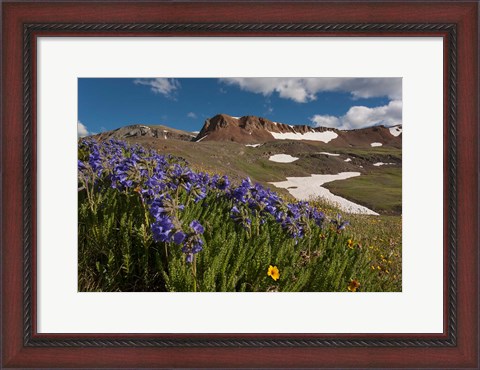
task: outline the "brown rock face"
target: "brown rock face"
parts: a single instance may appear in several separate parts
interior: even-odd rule
[[[266,119],[252,116],[245,116],[238,119],[224,114],[220,114],[206,120],[202,129],[195,140],[198,141],[202,140],[211,141],[232,141],[245,144],[249,144],[271,141],[275,140],[273,136],[268,132],[268,127],[274,126],[273,122]]]

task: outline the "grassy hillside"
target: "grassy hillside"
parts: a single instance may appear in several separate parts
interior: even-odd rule
[[[235,182],[247,177],[267,187],[274,188],[269,182],[282,181],[289,177],[304,177],[313,174],[335,174],[341,172],[360,172],[361,176],[324,185],[334,193],[379,212],[389,214],[401,215],[401,168],[402,156],[401,149],[390,147],[374,147],[370,148],[360,147],[337,148],[333,149],[327,144],[320,142],[294,141],[278,141],[266,143],[255,148],[232,142],[187,142],[175,140],[156,140],[151,138],[139,137],[128,141],[154,149],[159,153],[170,154],[186,159],[190,166],[195,170],[226,174]],[[275,163],[268,159],[275,154],[288,154],[300,159],[291,163]],[[372,165],[379,162],[395,164],[377,167]],[[284,189],[274,189],[285,196],[289,193]],[[341,154],[338,156],[331,156],[320,153]]]
[[[402,208],[402,168],[392,168],[388,166],[384,166],[381,168],[369,171],[362,176],[352,178],[345,180],[329,182],[323,186],[327,188],[334,194],[341,196],[354,202],[359,203],[381,214],[401,214]]]

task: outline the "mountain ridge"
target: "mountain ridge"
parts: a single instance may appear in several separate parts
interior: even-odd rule
[[[272,121],[266,118],[250,115],[239,117],[230,116],[226,114],[218,114],[213,117],[206,120],[201,130],[194,140],[195,142],[206,141],[231,141],[244,144],[258,144],[278,140],[295,140],[318,141],[326,143],[332,142],[335,146],[340,145],[365,145],[370,139],[370,143],[380,142],[382,144],[391,144],[395,146],[401,145],[402,125],[398,125],[390,127],[380,126],[374,126],[365,128],[350,130],[340,130],[335,128],[321,127],[313,127],[306,125],[293,125]]]
[[[186,141],[193,141],[196,135],[187,131],[179,130],[163,125],[155,125],[133,124],[107,131],[94,135],[92,135],[102,141],[110,139],[115,139],[120,140],[138,137],[146,137],[163,139],[165,140],[170,139]]]
[[[142,137],[163,140],[177,140],[191,142],[233,142],[248,145],[258,145],[270,142],[284,140],[322,142],[333,147],[345,147],[358,146],[365,147],[386,145],[401,148],[402,142],[402,124],[386,128],[382,125],[350,130],[342,130],[326,127],[313,127],[306,125],[292,125],[274,121],[262,117],[250,115],[236,117],[225,114],[218,114],[210,118],[206,119],[201,130],[197,133],[176,129],[163,125],[155,125],[133,124],[97,134],[92,136],[102,141],[110,139],[122,140]]]

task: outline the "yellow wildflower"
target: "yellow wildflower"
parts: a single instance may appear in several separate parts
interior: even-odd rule
[[[267,275],[272,277],[275,281],[279,279],[280,274],[279,273],[279,269],[275,266],[270,265],[267,272]]]
[[[353,249],[354,245],[354,243],[352,239],[348,239],[348,240],[347,244],[350,249]]]
[[[348,285],[348,291],[352,292],[356,292],[356,290],[360,287],[360,283],[356,280],[352,279]]]

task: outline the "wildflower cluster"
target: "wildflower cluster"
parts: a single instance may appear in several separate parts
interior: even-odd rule
[[[230,211],[229,218],[250,232],[253,225],[278,224],[285,233],[285,237],[294,239],[296,244],[301,239],[312,234],[313,228],[324,228],[327,233],[329,224],[339,233],[348,223],[341,220],[340,215],[335,219],[327,221],[325,214],[307,202],[290,203],[283,200],[278,194],[247,178],[237,184],[232,184],[228,177],[193,171],[183,159],[158,153],[138,146],[130,146],[123,142],[111,140],[102,143],[92,140],[82,140],[79,144],[78,172],[79,176],[79,191],[85,191],[91,209],[94,213],[101,205],[101,201],[93,195],[108,189],[119,193],[123,196],[137,198],[145,214],[144,223],[152,241],[165,246],[165,254],[168,258],[168,248],[175,247],[183,253],[186,262],[195,264],[195,256],[206,247],[204,218],[197,216],[185,216],[186,209],[193,204],[200,203],[199,207],[208,207],[207,197],[212,196],[216,199],[222,198]],[[276,281],[279,277],[278,267],[272,265],[268,274]]]
[[[251,180],[248,178],[242,181],[240,186],[231,188],[228,195],[233,199],[234,205],[231,210],[231,218],[243,226],[248,229],[252,223],[247,208],[256,215],[260,217],[260,223],[265,223],[269,218],[279,223],[288,234],[295,239],[302,238],[310,227],[310,222],[312,219],[317,226],[322,227],[325,219],[324,213],[309,205],[308,202],[287,203],[281,199],[277,193],[265,188],[259,184],[252,184]]]
[[[126,193],[134,192],[139,194],[143,205],[148,212],[147,223],[150,227],[155,242],[174,243],[179,245],[186,256],[187,262],[191,262],[193,255],[201,251],[204,243],[201,236],[204,231],[203,226],[196,219],[187,226],[183,225],[180,214],[186,206],[180,203],[178,195],[181,189],[192,196],[194,203],[204,199],[209,189],[224,188],[226,181],[218,177],[210,177],[203,173],[196,173],[192,171],[180,160],[158,154],[138,146],[129,146],[122,142],[111,140],[102,144],[92,140],[83,140],[80,144],[79,152],[84,154],[84,158],[78,159],[79,183],[79,190],[87,189],[87,192],[95,187],[110,187]],[[98,206],[90,196],[92,210]]]

